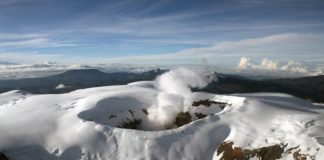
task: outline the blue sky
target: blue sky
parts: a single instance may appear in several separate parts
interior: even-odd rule
[[[324,61],[324,1],[320,0],[195,0],[165,0],[161,1],[145,0],[49,0],[0,0],[0,61],[23,63],[39,63],[43,61],[54,61],[60,63],[83,63],[87,64],[98,63],[159,64],[207,64],[223,67],[236,67],[243,56],[250,59],[251,66],[260,65],[265,58],[283,64],[293,61],[306,67],[323,67]]]

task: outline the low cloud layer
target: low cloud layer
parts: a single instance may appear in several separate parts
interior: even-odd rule
[[[260,63],[254,62],[249,58],[245,57],[241,57],[239,63],[237,67],[237,70],[243,72],[245,71],[250,72],[248,71],[256,72],[261,73],[259,72],[270,73],[280,73],[307,75],[316,75],[323,74],[323,72],[321,68],[315,68],[311,69],[307,67],[301,63],[296,61],[289,61],[285,63],[273,60],[271,60],[267,58],[262,59]]]
[[[63,72],[68,70],[81,69],[97,69],[101,70],[105,72],[142,72],[152,70],[159,68],[159,67],[152,65],[135,65],[113,64],[95,64],[91,65],[79,64],[60,64],[56,62],[49,61],[41,62],[43,63],[25,64],[18,64],[7,62],[1,62],[0,60],[0,80],[3,79],[12,79],[27,78],[47,76]]]

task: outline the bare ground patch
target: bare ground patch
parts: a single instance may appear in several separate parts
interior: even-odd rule
[[[252,158],[257,158],[261,160],[274,160],[282,158],[285,156],[291,155],[292,156],[294,160],[306,160],[308,159],[315,160],[315,156],[301,153],[301,149],[299,149],[299,146],[288,148],[287,149],[288,144],[277,144],[270,146],[252,149],[246,149],[239,147],[235,147],[233,142],[231,141],[227,141],[229,142],[224,142],[218,147],[217,151],[217,155],[221,156],[220,160],[248,160]]]

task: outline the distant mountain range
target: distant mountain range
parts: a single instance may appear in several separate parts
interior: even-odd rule
[[[317,102],[324,103],[324,75],[308,77],[283,79],[278,79],[256,80],[252,80],[244,77],[232,75],[225,75],[219,74],[217,82],[213,82],[203,89],[203,91],[214,93],[223,94],[241,93],[264,92],[278,92],[290,94],[303,99],[310,100]]]
[[[96,69],[85,69],[83,70],[73,70],[67,71],[63,73],[51,76],[46,77],[34,78],[16,79],[12,80],[0,80],[0,93],[5,92],[16,89],[22,90],[33,93],[37,94],[60,93],[64,93],[79,89],[102,86],[113,85],[119,85],[126,84],[131,82],[138,81],[152,80],[158,75],[165,71],[159,70],[154,70],[146,72],[140,73],[125,72],[107,73],[100,71]],[[65,87],[59,87],[57,86],[64,86]]]
[[[0,80],[0,93],[6,92],[12,90],[18,89],[37,94],[47,94],[64,93],[79,89],[102,86],[113,85],[119,85],[126,84],[131,82],[140,81],[153,80],[159,75],[165,72],[167,70],[155,70],[139,73],[125,72],[107,73],[94,69],[85,69],[83,70],[72,70],[56,75],[46,77],[9,80]],[[208,86],[200,90],[213,93],[224,94],[240,93],[263,92],[280,92],[290,94],[300,98],[311,100],[317,102],[324,103],[324,75],[318,76],[298,78],[285,79],[255,80],[249,79],[241,76],[224,74],[217,74],[218,80],[219,81],[210,83]]]

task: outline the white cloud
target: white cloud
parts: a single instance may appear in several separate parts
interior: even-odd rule
[[[317,75],[323,73],[321,72],[323,71],[318,68],[311,70],[299,62],[293,61],[289,61],[286,63],[280,63],[277,61],[272,60],[265,58],[260,62],[262,63],[253,63],[250,58],[242,57],[241,57],[238,65],[237,68],[239,71],[246,71],[259,72],[257,73],[264,72],[270,73],[273,72],[283,72],[287,73],[287,72],[299,74],[310,75]]]
[[[323,47],[319,47],[321,43],[323,43],[324,39],[324,35],[306,35],[300,34],[289,33],[285,34],[273,35],[258,38],[246,39],[235,41],[226,41],[215,44],[209,47],[201,48],[194,48],[181,51],[175,54],[182,55],[196,55],[197,53],[200,55],[206,55],[210,56],[222,54],[240,55],[241,54],[275,54],[285,53],[285,55],[294,54],[304,54],[306,49],[306,52],[310,52],[322,53]]]
[[[25,47],[40,48],[44,48],[63,47],[67,47],[76,46],[76,45],[70,42],[64,41],[59,41],[51,39],[49,35],[45,34],[27,33],[15,34],[17,33],[0,33],[0,47],[4,48],[17,47]]]
[[[269,70],[276,70],[280,69],[278,67],[278,63],[277,61],[273,61],[266,58],[263,59],[260,64],[252,63],[250,59],[251,58],[242,57],[241,56],[240,61],[237,67],[239,70],[252,69]]]
[[[75,44],[63,42],[54,41],[47,38],[34,38],[25,40],[7,41],[5,42],[0,42],[0,47],[29,47],[38,48],[42,48],[63,47],[68,47],[75,46]]]
[[[293,61],[289,61],[288,63],[280,68],[282,70],[294,72],[301,73],[307,73],[309,72],[307,68],[303,66],[298,62]]]
[[[242,56],[238,65],[238,69],[242,70],[246,69],[251,66],[253,65],[250,63],[250,58],[243,57]]]
[[[261,57],[267,57],[271,58],[275,57],[279,57],[287,61],[292,60],[297,60],[297,61],[305,59],[312,61],[320,58],[324,49],[324,45],[320,45],[324,42],[324,35],[318,35],[300,34],[289,33],[285,34],[273,35],[258,38],[246,39],[235,41],[225,41],[217,43],[208,47],[193,48],[181,50],[177,52],[155,55],[144,55],[120,57],[105,59],[106,62],[135,63],[168,63],[178,63],[182,61],[190,62],[199,61],[203,58],[206,58],[212,61],[211,65],[221,65],[236,66],[234,60],[247,55],[252,58]],[[265,66],[275,68],[276,64],[270,62],[265,60],[263,64]]]
[[[54,61],[62,59],[64,59],[64,57],[60,55],[54,54],[41,54],[37,52],[14,52],[0,51],[0,59],[3,61],[15,63],[28,64],[43,63],[49,61]]]
[[[240,48],[240,49],[250,47],[257,47],[265,45],[275,44],[279,44],[282,42],[288,42],[292,41],[297,40],[303,36],[299,34],[290,33],[286,33],[288,34],[282,34],[266,36],[267,37],[255,38],[245,39],[237,41],[227,41],[216,44],[211,48],[216,49],[224,49],[228,50]]]
[[[264,58],[261,63],[260,67],[266,69],[270,70],[274,70],[278,68],[278,62],[269,60],[270,59]]]
[[[36,34],[32,33],[24,34],[16,34],[0,33],[0,40],[19,40],[23,39],[36,38],[40,38],[45,37],[48,35],[42,34]]]

